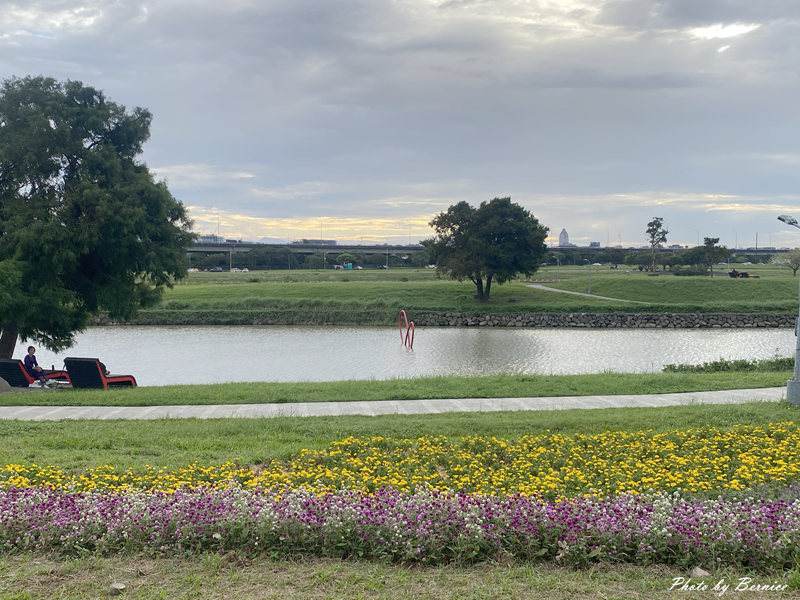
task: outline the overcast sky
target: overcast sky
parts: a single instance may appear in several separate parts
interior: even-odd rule
[[[644,243],[645,223],[653,216],[664,216],[672,243],[690,243],[712,234],[729,245],[751,246],[758,231],[759,245],[798,246],[800,231],[784,229],[775,216],[800,209],[800,0],[251,0],[200,1],[0,0],[0,77],[31,74],[76,79],[103,89],[115,102],[149,108],[155,116],[144,159],[190,209],[198,231],[217,231],[229,237],[290,239],[321,236],[350,240],[403,242],[429,236],[428,220],[456,200],[478,201],[509,195],[530,209],[556,235],[565,226],[575,242]]]

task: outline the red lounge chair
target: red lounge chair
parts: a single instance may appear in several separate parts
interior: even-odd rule
[[[13,387],[26,388],[38,381],[30,375],[25,368],[23,361],[16,359],[0,359],[0,378],[4,379]],[[56,380],[70,383],[70,377],[66,371],[56,370],[45,370],[44,375],[46,380]]]
[[[137,383],[135,377],[131,375],[110,375],[106,376],[101,368],[99,359],[95,358],[66,358],[64,362],[72,382],[73,388],[108,389],[111,387],[136,387]]]

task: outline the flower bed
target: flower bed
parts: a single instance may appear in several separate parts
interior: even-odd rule
[[[220,465],[124,472],[107,465],[79,473],[37,465],[7,465],[0,470],[0,552],[40,551],[70,554],[132,552],[172,555],[208,551],[359,557],[434,563],[510,557],[525,560],[555,559],[575,566],[595,561],[742,566],[771,571],[793,566],[800,558],[800,431],[793,421],[758,427],[704,428],[658,433],[608,431],[591,435],[540,434],[508,440],[492,437],[346,438],[322,450],[303,450],[290,459],[259,466]]]
[[[704,500],[664,494],[649,497],[625,495],[603,500],[584,498],[557,502],[514,496],[504,498],[430,492],[410,494],[388,489],[372,494],[348,491],[322,495],[301,491],[278,495],[234,487],[224,490],[206,489],[165,494],[160,492],[98,493],[68,493],[38,488],[0,490],[0,548],[4,551],[53,551],[64,554],[134,552],[170,555],[214,551],[283,554],[310,553],[323,556],[371,558],[431,563],[466,562],[506,556],[524,560],[556,559],[566,564],[580,565],[601,560],[613,562],[724,565],[771,570],[792,566],[797,559],[800,536],[800,502],[796,488],[787,499],[766,500],[752,497]]]
[[[42,486],[69,491],[148,489],[168,492],[199,487],[226,488],[231,482],[244,487],[270,490],[303,489],[326,492],[344,489],[368,492],[388,486],[404,491],[434,490],[492,495],[516,494],[554,499],[588,495],[603,497],[621,494],[680,490],[694,492],[738,491],[765,484],[785,484],[800,479],[800,429],[793,421],[759,426],[738,426],[727,429],[701,428],[656,433],[651,431],[610,431],[589,435],[563,435],[550,433],[530,435],[513,440],[475,436],[458,438],[428,437],[397,439],[378,437],[342,439],[319,451],[303,450],[291,459],[247,468],[230,463],[217,466],[190,465],[176,470],[151,469],[141,472],[121,471],[107,465],[81,473],[68,473],[58,468],[32,465],[7,465],[0,469],[0,488]]]

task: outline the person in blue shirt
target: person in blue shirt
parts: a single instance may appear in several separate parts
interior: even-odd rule
[[[36,348],[30,345],[27,350],[28,354],[23,358],[24,366],[29,375],[33,378],[39,381],[41,387],[45,388],[47,383],[46,374],[44,370],[39,366],[35,356]]]

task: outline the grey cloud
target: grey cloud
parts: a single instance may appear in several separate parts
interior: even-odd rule
[[[611,0],[603,4],[597,22],[624,26],[637,29],[697,27],[719,23],[748,22],[760,23],[779,20],[800,19],[800,5],[794,0]]]
[[[164,174],[174,192],[188,203],[252,216],[289,217],[405,216],[434,211],[456,198],[477,201],[508,192],[556,222],[573,214],[624,223],[626,239],[639,235],[637,222],[652,209],[611,203],[608,195],[653,190],[777,197],[798,188],[800,176],[792,163],[741,157],[797,155],[798,37],[798,2],[666,1],[595,2],[578,0],[563,3],[405,0],[292,0],[207,2],[180,0],[124,2],[54,0],[0,4],[0,76],[40,73],[90,82],[124,104],[148,106],[156,116],[145,160]],[[731,40],[697,40],[684,29],[736,21],[762,23],[762,28]],[[674,221],[710,228],[738,217],[690,214],[685,205],[669,206]],[[56,18],[25,20],[26,33],[2,17],[20,10]],[[747,215],[753,227],[774,227],[767,209],[762,216]],[[555,196],[577,198],[568,209],[553,205]],[[91,24],[67,24],[74,14],[93,16]],[[723,42],[732,46],[721,55],[716,50]]]

